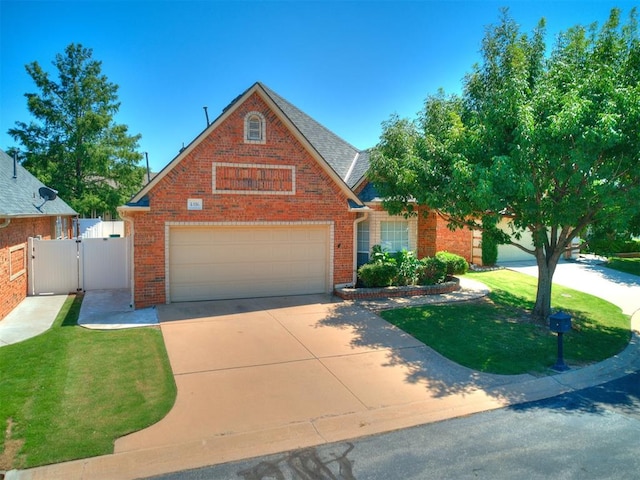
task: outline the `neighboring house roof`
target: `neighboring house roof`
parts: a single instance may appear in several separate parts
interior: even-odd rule
[[[46,186],[41,182],[2,150],[0,150],[0,217],[4,218],[19,217],[66,216],[78,215],[71,207],[60,198],[46,202],[40,197],[39,189]]]
[[[352,196],[352,190],[362,179],[368,168],[369,162],[369,152],[359,150],[326,128],[279,95],[261,83],[257,82],[233,100],[228,106],[224,108],[221,115],[215,120],[192,142],[136,195],[128,205],[133,206],[149,206],[145,201],[145,195],[191,149],[204,136],[227,116],[241,100],[254,92],[260,93],[266,100],[270,100],[276,108],[288,121],[297,133],[325,163],[339,180],[349,191]],[[352,200],[357,201],[357,197],[353,196]]]

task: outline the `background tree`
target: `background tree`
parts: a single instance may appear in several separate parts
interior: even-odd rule
[[[619,10],[613,9],[601,28],[594,24],[588,28],[577,26],[561,34],[548,55],[544,41],[545,27],[543,20],[530,35],[522,34],[505,9],[499,24],[488,28],[481,48],[482,60],[465,78],[462,96],[447,96],[441,91],[427,99],[418,119],[411,121],[392,116],[383,126],[381,140],[372,155],[371,179],[385,199],[385,206],[392,213],[413,214],[415,205],[426,205],[443,213],[449,220],[451,227],[493,225],[505,215],[515,233],[514,237],[502,236],[501,241],[513,244],[536,258],[538,269],[538,290],[533,316],[543,322],[550,313],[552,278],[558,261],[576,236],[593,223],[628,223],[640,210],[640,48],[635,9],[631,11],[628,22],[622,26]],[[518,243],[519,236],[525,229],[531,232],[535,248]]]
[[[92,50],[72,43],[65,50],[64,54],[57,54],[54,62],[58,75],[57,81],[52,80],[36,61],[26,65],[26,69],[41,93],[26,93],[28,110],[36,120],[30,123],[16,122],[16,128],[10,129],[9,134],[24,146],[23,165],[45,184],[59,191],[60,196],[83,216],[94,216],[109,212],[115,214],[117,206],[123,204],[141,187],[144,169],[137,165],[143,156],[136,151],[140,135],[129,136],[126,126],[115,124],[113,117],[118,112],[120,104],[117,100],[118,86],[109,82],[106,76],[101,73],[101,62],[92,59]]]

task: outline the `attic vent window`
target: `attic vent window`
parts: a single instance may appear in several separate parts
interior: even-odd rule
[[[262,114],[258,112],[249,112],[245,117],[245,143],[260,144],[266,143],[265,128],[265,120]]]

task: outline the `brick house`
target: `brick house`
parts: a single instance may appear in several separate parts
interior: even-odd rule
[[[0,149],[0,321],[27,296],[29,283],[28,263],[28,237],[40,237],[44,239],[69,238],[72,234],[72,219],[78,214],[60,198],[45,202],[39,191],[46,186]]]
[[[330,293],[335,287],[354,284],[357,266],[366,260],[371,247],[378,242],[390,250],[415,249],[421,257],[446,249],[471,259],[472,235],[470,231],[449,232],[444,221],[432,213],[410,219],[388,216],[366,179],[369,152],[356,149],[261,83],[256,83],[229,104],[217,118],[119,211],[132,238],[132,289],[135,308],[170,302],[319,293]]]

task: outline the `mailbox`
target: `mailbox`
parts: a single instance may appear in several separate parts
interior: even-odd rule
[[[551,331],[558,333],[566,333],[571,331],[571,316],[561,311],[560,311],[550,316],[549,317],[549,327]]]

